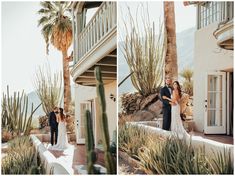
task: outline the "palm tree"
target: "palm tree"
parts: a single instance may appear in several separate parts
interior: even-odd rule
[[[193,71],[191,70],[192,69],[186,68],[180,73],[180,76],[184,78],[185,79],[183,83],[183,88],[184,92],[185,92],[191,96],[193,95],[193,83],[192,79],[193,75]]]
[[[193,71],[190,69],[186,68],[180,73],[180,77],[181,75],[184,79],[185,77],[185,80],[191,82],[192,77],[193,75]]]
[[[165,76],[169,76],[176,80],[178,79],[178,74],[177,55],[176,38],[175,21],[174,2],[172,1],[164,1],[164,16],[166,32],[167,40],[167,48],[165,60]]]
[[[69,58],[67,52],[72,42],[72,23],[69,17],[69,16],[65,14],[68,12],[69,2],[52,2],[42,1],[44,2],[40,2],[41,7],[42,7],[38,12],[41,16],[41,17],[38,22],[38,26],[42,27],[41,28],[41,31],[46,43],[46,50],[48,55],[49,53],[49,46],[50,42],[55,48],[62,52],[63,66],[64,89],[64,108],[65,112],[68,112],[70,103],[71,101],[70,78],[69,69]]]

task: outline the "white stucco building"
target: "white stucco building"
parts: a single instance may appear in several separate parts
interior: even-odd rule
[[[99,107],[96,91],[96,85],[94,73],[94,69],[97,65],[101,67],[103,81],[105,88],[106,103],[110,138],[112,138],[114,130],[117,128],[117,104],[112,97],[116,97],[117,87],[116,83],[117,73],[117,59],[116,55],[117,51],[117,15],[116,2],[100,2],[96,1],[92,2],[86,1],[76,1],[71,4],[73,27],[73,65],[71,70],[71,74],[74,82],[76,83],[75,88],[75,116],[77,143],[80,144],[85,144],[84,125],[84,120],[85,110],[89,109],[91,112],[93,123],[93,127],[95,142],[95,147],[102,147],[102,141],[100,129],[100,120]]]
[[[195,33],[194,63],[194,117],[196,128],[196,130],[203,132],[206,134],[222,134],[233,135],[233,72],[234,68],[233,63],[234,59],[233,48],[233,29],[234,6],[233,2],[215,2],[217,1],[195,2],[191,1],[188,3],[194,4],[197,9],[197,29]]]

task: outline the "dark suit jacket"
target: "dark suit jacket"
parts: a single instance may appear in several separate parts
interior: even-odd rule
[[[49,118],[49,125],[53,128],[57,128],[58,126],[58,124],[56,120],[56,116],[54,111],[52,111],[51,113],[50,111]]]
[[[167,107],[171,108],[171,105],[169,104],[169,100],[163,99],[162,96],[168,96],[166,97],[171,98],[171,94],[167,86],[164,86],[160,91],[160,97],[163,103],[163,108],[169,108]]]

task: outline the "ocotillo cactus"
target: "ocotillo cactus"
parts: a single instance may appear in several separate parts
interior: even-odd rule
[[[91,118],[90,111],[88,110],[86,110],[85,115],[85,133],[86,147],[87,163],[87,170],[88,174],[94,174],[96,173],[95,169],[94,164],[95,163],[97,158],[96,159],[96,154],[94,150],[94,141],[93,130]]]
[[[101,129],[103,141],[104,153],[105,166],[107,170],[107,174],[115,174],[116,172],[116,166],[114,161],[110,152],[110,141],[108,127],[108,121],[106,111],[105,93],[104,90],[103,82],[102,80],[100,67],[96,67],[95,69],[96,83],[98,100],[100,105],[101,119]]]
[[[5,128],[10,131],[15,132],[19,135],[22,133],[25,135],[29,134],[32,120],[33,113],[39,108],[40,104],[37,108],[34,109],[32,104],[31,112],[29,118],[27,113],[28,109],[28,98],[23,91],[22,93],[18,92],[17,94],[15,91],[13,96],[9,96],[9,88],[7,85],[7,94],[3,93],[2,108],[2,123],[3,121],[2,127]]]

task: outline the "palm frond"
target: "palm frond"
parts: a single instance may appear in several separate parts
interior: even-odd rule
[[[45,40],[46,44],[46,52],[48,55],[49,51],[49,39],[52,33],[53,25],[54,24],[49,24],[51,23],[48,24],[44,26],[43,27],[41,31]]]
[[[44,2],[40,2],[41,7],[42,7],[38,12],[41,16],[41,17],[38,22],[38,26],[42,27],[41,28],[41,31],[46,43],[46,47],[47,55],[49,52],[49,45],[50,41],[57,49],[61,51],[63,50],[67,50],[70,45],[71,45],[72,37],[72,25],[70,17],[65,14],[66,10],[68,10],[69,4],[69,2],[63,2],[55,1],[57,2],[52,2],[42,1]]]
[[[38,27],[42,25],[48,24],[47,23],[51,20],[46,16],[41,16],[43,17],[39,19],[38,22]]]
[[[55,10],[55,9],[51,2],[47,1],[41,1],[40,4],[45,10],[51,10],[49,11],[54,10]]]

